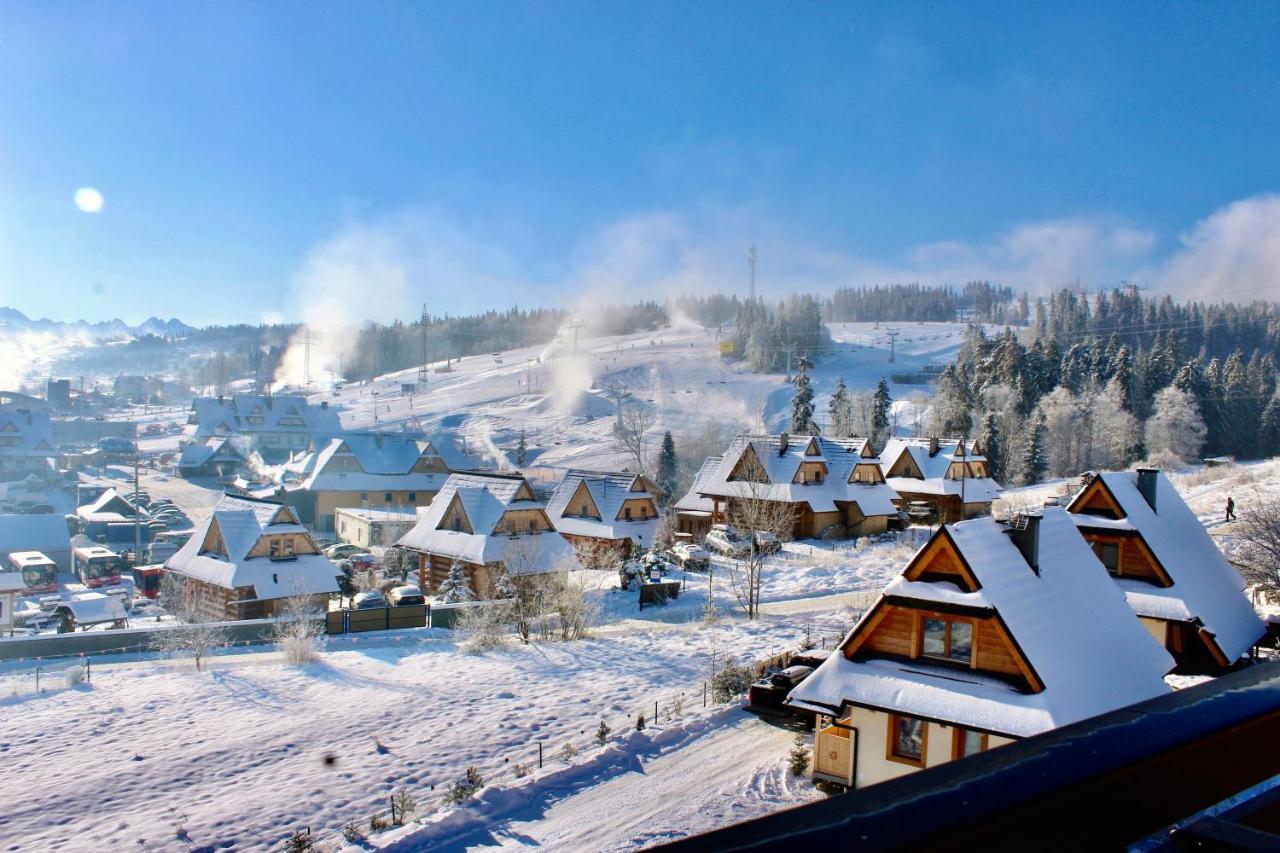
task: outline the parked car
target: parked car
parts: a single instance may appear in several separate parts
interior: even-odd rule
[[[812,667],[795,663],[751,685],[748,691],[747,709],[759,713],[791,713],[793,710],[783,705],[783,701],[790,692],[814,671]]]
[[[371,590],[357,594],[351,602],[354,609],[375,609],[388,607],[387,601],[381,592],[374,590]]]
[[[146,563],[152,565],[162,563],[179,550],[178,546],[175,543],[166,541],[155,541],[147,545],[145,553],[146,559]]]
[[[753,535],[756,547],[759,553],[767,554],[778,553],[781,549],[781,541],[778,536],[766,531],[755,531]]]
[[[927,501],[910,501],[906,507],[906,513],[912,521],[921,522],[927,522],[932,520],[935,516],[935,506]]]
[[[673,560],[684,569],[704,571],[708,569],[710,564],[710,554],[703,546],[690,542],[681,542],[673,546],[670,550]]]
[[[726,556],[735,557],[745,556],[750,553],[752,545],[751,539],[742,532],[732,527],[722,524],[716,524],[711,527],[704,540],[705,547],[709,550]]]
[[[151,423],[146,426],[145,431],[145,435],[163,435],[164,429],[160,423]]]
[[[425,598],[419,588],[415,585],[406,584],[394,588],[388,593],[387,598],[391,606],[408,606],[425,604]]]
[[[358,546],[345,543],[341,543],[328,546],[324,550],[325,555],[334,560],[347,558],[352,555],[360,553],[364,550]]]
[[[360,571],[370,571],[377,567],[378,562],[376,557],[372,554],[367,552],[359,552],[346,555],[346,558],[352,565],[355,570]]]

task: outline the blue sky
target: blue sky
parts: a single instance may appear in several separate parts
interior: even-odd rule
[[[355,318],[415,314],[424,301],[437,312],[742,286],[746,245],[759,244],[761,282],[770,292],[911,279],[961,282],[979,276],[1037,290],[1070,280],[1092,288],[1130,277],[1190,295],[1249,289],[1280,269],[1280,4],[804,3],[4,3],[0,15],[0,303],[55,318],[175,316],[201,323],[306,316],[318,304],[343,306]],[[84,214],[71,201],[77,187],[101,190],[104,209]]]

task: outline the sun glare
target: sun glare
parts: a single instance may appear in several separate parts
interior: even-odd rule
[[[76,190],[74,197],[74,204],[82,211],[88,213],[97,213],[104,207],[104,197],[97,189],[90,187],[83,187]]]

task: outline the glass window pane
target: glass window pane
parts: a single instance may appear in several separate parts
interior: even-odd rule
[[[955,660],[967,662],[971,661],[972,645],[972,627],[969,623],[951,622],[951,636],[950,657]]]
[[[897,728],[895,743],[895,754],[903,757],[920,760],[923,754],[923,730],[924,722],[918,718],[896,716]]]
[[[962,733],[962,743],[961,756],[967,756],[976,754],[982,751],[982,737],[981,733],[967,730]]]
[[[946,655],[946,621],[937,619],[924,619],[922,653],[925,655],[941,657]]]

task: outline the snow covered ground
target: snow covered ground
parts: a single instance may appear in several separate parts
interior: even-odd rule
[[[531,464],[609,469],[625,466],[628,459],[614,448],[611,431],[617,408],[606,392],[611,385],[624,384],[634,400],[655,409],[654,437],[669,429],[676,435],[697,434],[711,417],[736,428],[785,429],[793,390],[779,374],[754,374],[744,364],[722,360],[717,330],[693,324],[677,324],[670,328],[630,335],[580,338],[575,351],[570,333],[562,343],[465,358],[452,364],[452,372],[440,374],[434,364],[426,394],[401,395],[401,383],[416,383],[416,368],[311,395],[312,402],[328,401],[342,407],[341,421],[346,429],[407,425],[432,431],[443,428],[465,436],[470,451],[503,464],[524,429]],[[853,390],[872,388],[881,377],[918,375],[923,365],[949,362],[959,348],[966,325],[959,323],[904,324],[895,347],[895,361],[890,364],[887,331],[871,323],[832,324],[833,347],[819,358],[813,374],[819,414],[825,415],[825,402],[839,377]],[[926,385],[890,383],[896,400]]]

